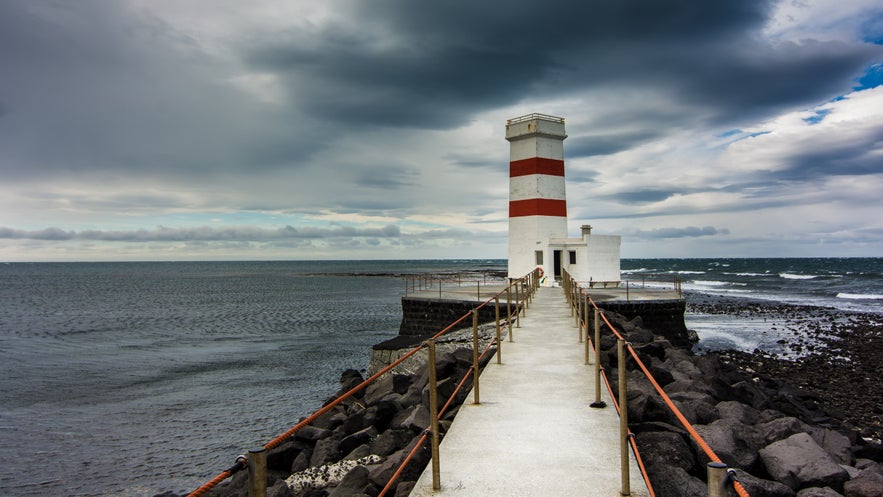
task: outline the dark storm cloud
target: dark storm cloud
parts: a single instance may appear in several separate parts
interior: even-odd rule
[[[879,55],[879,46],[818,42],[769,46],[755,36],[767,20],[772,1],[630,0],[615,2],[564,0],[540,3],[534,1],[425,3],[397,0],[351,3],[340,9],[334,21],[288,29],[231,33],[220,46],[212,45],[139,8],[111,0],[82,0],[75,2],[0,2],[0,171],[7,180],[96,171],[187,178],[247,169],[253,173],[302,166],[338,136],[383,125],[419,128],[448,128],[467,123],[476,113],[531,100],[570,96],[589,88],[651,88],[676,99],[681,113],[642,114],[623,108],[623,115],[643,125],[630,132],[579,138],[567,143],[574,156],[609,154],[638,144],[700,107],[713,118],[732,119],[744,111],[768,111],[792,104],[828,98]],[[272,75],[290,100],[271,103],[230,83],[242,73],[241,63],[258,73]]]
[[[665,200],[677,194],[682,194],[686,192],[682,190],[658,189],[645,189],[643,190],[637,190],[622,192],[610,197],[623,204],[638,204],[660,202]]]
[[[368,171],[360,172],[355,179],[356,186],[360,188],[368,188],[382,190],[397,190],[414,187],[418,182],[420,171],[416,167],[396,166],[373,166],[364,168]]]
[[[8,181],[28,177],[57,177],[58,172],[77,175],[91,170],[185,176],[230,170],[246,164],[256,169],[307,156],[316,146],[308,129],[298,134],[285,132],[288,117],[256,102],[224,81],[234,74],[225,67],[226,61],[211,57],[199,41],[184,35],[160,19],[116,1],[85,0],[74,2],[0,2],[0,96],[4,112],[0,119],[0,170]]]
[[[883,164],[875,150],[868,150],[864,148],[841,144],[843,145],[821,150],[809,151],[797,154],[789,158],[787,169],[771,174],[775,179],[789,181],[810,181],[820,177],[847,175],[870,175],[883,173]]]
[[[161,227],[151,230],[110,231],[102,230],[65,231],[58,228],[51,228],[31,231],[0,227],[0,239],[23,239],[49,241],[66,241],[70,240],[124,242],[204,242],[225,241],[235,242],[336,238],[395,238],[401,235],[399,227],[395,225],[388,225],[381,228],[360,228],[341,226],[328,228],[306,227],[297,228],[290,226],[274,229],[266,229],[246,226],[223,228],[204,227],[190,228],[177,228]]]
[[[568,157],[574,158],[613,154],[622,151],[627,150],[633,147],[649,141],[660,136],[659,131],[643,130],[644,131],[613,133],[602,135],[584,136],[567,138],[566,150]]]
[[[308,113],[337,121],[426,128],[445,128],[463,124],[475,113],[512,102],[560,96],[597,86],[659,88],[686,104],[707,108],[712,118],[732,118],[732,112],[772,110],[799,102],[814,102],[842,89],[880,51],[867,46],[820,42],[774,46],[757,41],[774,2],[733,0],[709,2],[705,0],[667,1],[634,0],[618,2],[576,1],[439,2],[430,4],[398,0],[358,3],[351,20],[305,29],[252,46],[245,57],[254,68],[286,75],[292,93]]]
[[[675,228],[669,227],[650,230],[637,230],[630,235],[646,239],[651,239],[686,238],[719,235],[729,235],[729,229],[721,229],[710,226],[701,227],[695,227],[692,226],[683,228]]]

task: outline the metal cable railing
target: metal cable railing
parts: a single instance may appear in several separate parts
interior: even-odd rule
[[[576,317],[581,337],[584,326],[588,344],[588,303],[594,308],[595,319],[596,343],[599,336],[600,320],[602,320],[617,338],[618,344],[620,401],[625,405],[625,359],[624,350],[628,350],[629,354],[663,400],[665,404],[711,461],[708,466],[708,475],[709,495],[724,495],[722,491],[724,486],[731,482],[736,493],[741,497],[750,497],[747,491],[696,430],[681,412],[655,379],[633,348],[610,322],[604,312],[576,281],[565,273],[562,279],[566,297]],[[595,343],[594,348],[596,360],[599,366],[596,370],[602,375],[621,417],[628,411],[619,408],[607,378],[600,367],[599,344]],[[640,460],[633,433],[629,432],[627,436],[636,455],[636,459]],[[645,480],[653,492],[643,464],[639,463]]]
[[[521,278],[510,280],[506,288],[478,305],[438,332],[425,342],[416,346],[380,370],[301,421],[288,430],[268,442],[259,450],[249,452],[248,456],[238,456],[234,465],[223,471],[189,494],[188,497],[200,497],[237,472],[247,468],[249,472],[249,495],[266,496],[266,452],[279,446],[300,430],[368,386],[423,349],[429,347],[432,351],[430,355],[434,357],[435,341],[458,326],[469,317],[473,317],[473,364],[459,384],[440,412],[434,414],[433,421],[437,425],[438,418],[445,413],[456,395],[465,383],[468,377],[472,376],[476,403],[479,403],[478,390],[478,375],[473,373],[479,370],[479,364],[495,344],[499,362],[501,351],[500,298],[505,295],[507,314],[506,323],[511,341],[513,321],[517,323],[520,316],[524,313],[539,283],[539,273],[535,270]],[[492,304],[496,307],[496,335],[481,354],[478,353],[478,310]],[[406,464],[426,440],[427,435],[425,432],[406,459]],[[433,453],[437,454],[438,437],[433,436]],[[426,361],[433,377],[435,366],[434,361]],[[403,468],[400,468],[392,478],[397,479]],[[515,305],[512,305],[512,291],[514,287]],[[435,382],[430,381],[431,392],[435,389]],[[437,426],[433,432],[438,435]]]

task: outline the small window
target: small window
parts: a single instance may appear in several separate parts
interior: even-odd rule
[[[576,252],[575,250],[571,250],[570,252],[569,250],[569,262],[571,265],[575,265],[577,260],[576,256]]]
[[[536,265],[543,265],[543,251],[539,250],[535,251],[535,255]]]

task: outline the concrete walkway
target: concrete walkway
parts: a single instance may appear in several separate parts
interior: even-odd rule
[[[414,486],[411,496],[530,497],[619,496],[621,489],[619,419],[603,383],[602,398],[609,407],[597,409],[588,407],[594,400],[594,365],[584,365],[584,351],[562,290],[558,288],[541,288],[521,321],[522,327],[513,329],[514,343],[503,338],[501,366],[493,358],[480,377],[480,405],[472,404],[473,395],[471,391],[440,446],[441,490],[433,491],[431,463]],[[631,495],[643,497],[649,494],[632,456],[630,483]]]

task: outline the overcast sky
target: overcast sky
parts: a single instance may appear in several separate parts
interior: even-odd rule
[[[411,0],[203,0],[9,0],[0,2],[0,261],[84,260],[506,258],[509,150],[505,120],[535,111],[565,117],[568,137],[564,144],[570,229],[575,236],[586,222],[600,234],[621,234],[623,257],[883,256],[883,75],[883,7],[878,0],[798,0],[779,2],[736,0],[536,0],[418,2]]]

